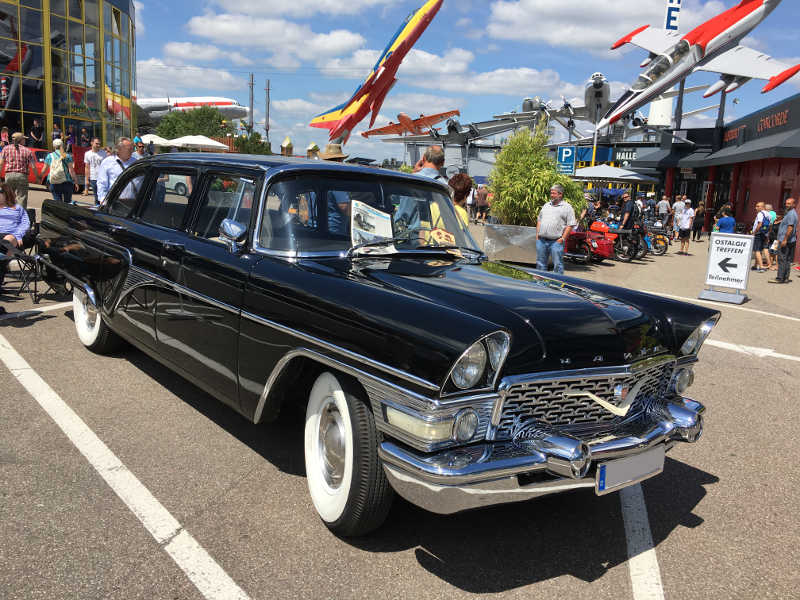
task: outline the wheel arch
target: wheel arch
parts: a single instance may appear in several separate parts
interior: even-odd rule
[[[284,404],[294,401],[303,407],[308,400],[308,396],[317,377],[324,371],[330,371],[338,377],[343,387],[350,393],[362,397],[370,407],[369,395],[359,379],[356,369],[312,350],[304,348],[298,348],[288,352],[275,366],[267,381],[260,397],[253,419],[254,423],[273,422],[279,415]]]

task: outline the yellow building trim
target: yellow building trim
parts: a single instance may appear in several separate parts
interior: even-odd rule
[[[42,0],[43,51],[44,84],[45,106],[45,138],[46,146],[50,148],[53,137],[53,128],[54,112],[52,87],[53,83],[52,73],[51,46],[50,11],[50,0]]]

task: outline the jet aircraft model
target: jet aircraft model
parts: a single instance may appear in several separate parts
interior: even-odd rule
[[[574,120],[587,121],[595,125],[600,121],[612,105],[610,84],[608,80],[603,74],[598,72],[593,74],[586,83],[584,95],[584,106],[573,105],[566,98],[562,97],[563,104],[561,108],[555,108],[537,98],[523,100],[523,113],[508,113],[494,116],[500,119],[505,118],[534,116],[536,114],[546,113],[549,118],[554,120],[569,130],[575,128]],[[658,97],[650,100],[669,98],[677,96],[678,92],[670,90],[662,93]],[[685,93],[702,90],[704,86],[685,89]]]
[[[246,118],[249,114],[249,108],[241,105],[235,100],[229,98],[215,97],[185,97],[181,98],[141,98],[136,101],[142,109],[150,116],[154,118],[160,118],[173,111],[190,111],[205,106],[209,106],[219,109],[223,116],[229,119],[239,119]]]
[[[441,7],[443,0],[428,0],[422,7],[407,18],[380,56],[364,83],[359,86],[351,98],[343,104],[317,116],[311,121],[310,126],[330,130],[330,141],[342,139],[345,144],[356,126],[371,110],[372,114],[369,127],[373,127],[381,107],[387,95],[396,82],[396,74],[404,58],[431,22]]]
[[[635,30],[615,43],[612,50],[631,43],[650,52],[650,56],[642,63],[642,67],[649,67],[596,125],[598,130],[607,127],[658,97],[692,73],[699,70],[721,73],[721,80],[707,89],[704,98],[723,90],[728,94],[753,78],[769,80],[762,93],[769,92],[800,72],[800,65],[792,67],[775,60],[767,55],[740,45],[740,41],[759,24],[780,4],[781,0],[743,0],[734,7],[709,20],[684,36],[677,33],[645,26]]]
[[[428,116],[422,115],[417,119],[413,121],[406,113],[401,113],[397,115],[398,123],[391,123],[387,126],[380,128],[367,131],[360,133],[363,137],[368,138],[374,135],[401,135],[406,133],[414,135],[419,135],[430,129],[436,124],[444,120],[454,116],[460,116],[460,111],[456,110]]]

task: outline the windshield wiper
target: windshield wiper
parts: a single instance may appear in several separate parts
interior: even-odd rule
[[[365,248],[385,246],[391,244],[410,241],[408,237],[396,237],[370,241],[352,246],[347,252],[346,257],[351,259],[358,250]]]

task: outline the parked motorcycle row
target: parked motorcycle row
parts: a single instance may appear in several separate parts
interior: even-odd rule
[[[669,245],[669,233],[663,222],[656,220],[646,219],[631,230],[620,230],[620,216],[610,215],[603,219],[596,219],[589,223],[583,223],[589,227],[581,227],[571,233],[566,244],[564,256],[579,264],[601,263],[605,260],[617,260],[621,262],[630,262],[635,259],[641,260],[649,253],[659,256],[667,253]]]

